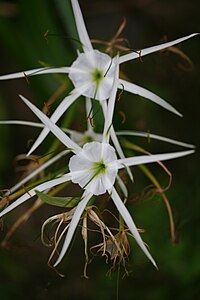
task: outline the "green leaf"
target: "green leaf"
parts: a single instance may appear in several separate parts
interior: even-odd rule
[[[56,197],[50,196],[44,193],[37,191],[36,192],[37,196],[43,201],[48,204],[55,206],[62,207],[66,207],[71,208],[76,206],[81,199],[81,197]]]

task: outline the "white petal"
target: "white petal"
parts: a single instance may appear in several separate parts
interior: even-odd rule
[[[80,155],[73,155],[70,159],[69,163],[69,167],[72,172],[81,171],[85,171],[91,169],[93,166],[93,162],[86,157],[85,155],[81,155],[82,153],[78,154]]]
[[[155,94],[151,92],[146,89],[134,84],[124,80],[120,79],[119,82],[119,88],[124,89],[124,90],[134,94],[139,95],[150,100],[155,103],[156,103],[161,106],[167,110],[168,110],[179,116],[182,116],[179,112],[164,100]]]
[[[106,165],[113,161],[116,161],[117,159],[116,152],[114,148],[110,145],[105,143],[101,143],[101,149],[102,147],[101,154],[101,160],[103,160],[103,161]]]
[[[81,154],[82,156],[83,157],[92,162],[98,162],[102,160],[102,143],[100,143],[95,141],[93,142],[88,143],[83,146],[83,150]]]
[[[133,157],[122,159],[120,159],[117,161],[119,170],[120,169],[125,167],[123,166],[133,166],[137,165],[150,163],[160,161],[168,160],[185,156],[194,153],[194,150],[190,150],[188,151],[183,151],[171,153],[161,154],[149,155],[145,155]],[[111,166],[113,165],[111,164],[110,164]]]
[[[111,192],[111,197],[119,212],[123,218],[129,229],[133,235],[137,243],[155,267],[157,267],[157,266],[154,260],[146,247],[139,234],[137,229],[129,212],[125,206],[114,188],[113,189]]]
[[[96,89],[96,84],[95,87],[95,100],[103,101],[109,98],[111,92],[112,84],[112,79],[109,78],[111,77],[107,77],[107,76],[103,78],[100,83],[97,89],[97,92]],[[94,99],[94,92],[93,90],[91,93],[90,91],[90,95],[93,95],[93,97]],[[92,97],[92,96],[89,96],[91,97]]]
[[[83,45],[84,51],[88,51],[93,49],[92,45],[89,38],[85,25],[81,11],[79,4],[77,0],[71,0],[72,5],[75,19],[76,23],[76,25],[80,40]]]
[[[24,97],[20,95],[20,97],[23,101],[35,114],[49,129],[66,147],[71,149],[74,152],[79,152],[81,149],[78,145],[71,140],[61,129],[57,126],[43,113],[35,106],[29,101]]]
[[[59,106],[56,109],[50,118],[53,123],[56,123],[67,110],[82,93],[87,87],[88,86],[83,86],[78,90],[73,90],[71,94],[63,99]],[[44,128],[32,146],[27,155],[28,157],[34,151],[35,151],[38,146],[42,143],[50,131],[50,129],[48,128]]]
[[[87,191],[92,193],[93,194],[97,196],[106,193],[107,188],[106,187],[104,184],[105,175],[103,175],[99,174],[99,175],[93,178],[93,180],[92,180],[87,184],[86,189]]]
[[[116,135],[131,136],[145,137],[145,138],[149,139],[153,139],[162,141],[173,144],[184,147],[189,148],[195,148],[195,146],[194,145],[182,142],[172,139],[157,135],[146,132],[132,131],[119,131],[121,132],[116,132]]]
[[[66,67],[56,68],[47,67],[45,68],[41,68],[30,70],[20,72],[11,74],[4,75],[0,76],[0,80],[4,80],[20,78],[25,78],[25,76],[32,76],[45,74],[60,73],[69,73],[70,69],[71,68]]]
[[[73,217],[70,223],[70,225],[65,239],[63,245],[61,252],[57,261],[55,262],[54,267],[55,267],[60,263],[64,256],[70,244],[77,226],[81,217],[82,214],[88,202],[92,196],[92,194],[90,193],[85,193],[83,196],[83,200],[79,203],[76,209]]]
[[[94,172],[92,170],[93,166],[93,162],[91,161],[90,156],[88,159],[88,155],[87,150],[88,150],[90,152],[90,147],[88,147],[89,149],[87,149],[87,146],[89,144],[90,146],[90,143],[86,144],[87,145],[84,145],[82,152],[81,152],[77,155],[72,156],[70,159],[69,163],[69,167],[70,171],[74,174],[72,177],[72,181],[73,183],[77,183],[82,187],[80,188],[85,188],[94,176]]]
[[[164,50],[162,49],[168,48],[184,41],[193,37],[197,35],[199,35],[199,33],[196,33],[189,35],[182,38],[177,39],[173,41],[164,43],[156,46],[149,47],[140,51],[137,52],[139,53],[132,53],[124,55],[120,57],[120,63],[123,63],[128,61],[134,59],[144,56],[148,54],[153,53],[157,51]]]
[[[68,181],[71,180],[71,175],[72,174],[68,173],[59,178],[54,179],[43,183],[35,187],[23,195],[7,207],[1,212],[0,213],[0,217],[4,216],[6,214],[29,199],[35,195],[36,195],[36,190],[42,192],[58,185]]]
[[[86,190],[97,196],[106,193],[106,191],[107,191],[112,188],[115,182],[117,174],[117,169],[115,168],[107,168],[106,172],[105,174],[101,173],[99,174],[90,181],[88,185],[87,183]]]
[[[112,188],[115,182],[117,175],[117,171],[119,171],[115,168],[107,168],[106,173],[103,177],[103,175],[101,175],[102,177],[103,185],[105,186],[106,190],[108,190]]]
[[[86,170],[82,171],[83,172],[79,171],[79,172],[77,171],[72,177],[72,182],[79,185],[80,187],[89,191],[92,192],[89,188],[88,189],[89,184],[94,177],[94,173],[91,171],[90,170],[84,171]]]

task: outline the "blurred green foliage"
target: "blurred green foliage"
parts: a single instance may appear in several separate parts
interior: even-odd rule
[[[170,241],[169,224],[166,209],[161,198],[157,196],[147,200],[134,201],[136,193],[150,183],[139,171],[135,170],[135,184],[132,188],[129,207],[138,225],[147,230],[143,238],[151,247],[151,252],[158,263],[159,271],[153,268],[131,239],[130,276],[122,279],[123,272],[121,269],[119,285],[119,299],[166,300],[176,299],[187,300],[199,299],[200,289],[199,282],[200,278],[199,207],[200,190],[199,183],[199,150],[194,156],[167,163],[167,165],[173,174],[173,183],[167,194],[174,212],[177,231],[177,245],[173,246]],[[39,232],[42,222],[53,212],[45,205],[40,211],[35,213],[27,224],[19,229],[12,241],[10,248],[1,250],[0,257],[0,295],[2,300],[22,298],[37,299],[116,299],[117,283],[117,272],[112,272],[110,277],[105,275],[111,266],[104,264],[104,258],[96,257],[88,267],[89,281],[81,278],[84,264],[83,247],[79,234],[70,253],[60,269],[67,277],[61,278],[46,266],[48,250],[42,246],[39,237]],[[172,53],[158,53],[144,58],[142,64],[139,60],[122,67],[130,80],[153,91],[170,102],[184,114],[184,118],[180,119],[141,98],[123,94],[116,108],[115,128],[127,129],[149,130],[158,134],[186,141],[199,145],[199,80],[200,76],[199,37],[178,46],[190,57],[194,64],[194,69],[190,71],[183,70],[184,62],[180,57]],[[1,74],[40,67],[40,61],[51,66],[69,66],[75,56],[79,44],[65,36],[77,38],[73,17],[69,0],[30,0],[6,1],[0,1]],[[137,49],[158,43],[165,34],[170,40],[199,30],[198,1],[156,1],[150,0],[142,1],[86,0],[81,2],[89,32],[92,38],[108,40],[114,35],[123,17],[127,18],[127,27],[124,34],[132,47]],[[0,83],[0,119],[31,119],[32,115],[23,106],[17,97],[20,92],[41,106],[60,85],[60,79],[52,75],[33,77],[29,86],[24,79]],[[0,130],[1,140],[0,163],[2,188],[11,186],[15,182],[15,178],[12,161],[15,155],[26,152],[26,140],[36,137],[34,130],[1,126]],[[156,142],[149,143],[138,138],[130,140],[155,153],[165,150],[172,150],[171,146]],[[76,112],[68,113],[74,128],[82,129],[81,117],[84,112],[79,100]],[[160,178],[162,184],[166,184],[166,174],[157,166],[152,166],[151,170]],[[3,219],[5,223],[2,237],[15,219],[15,212]],[[59,97],[59,102],[69,91],[72,85],[66,80],[66,89]],[[49,36],[47,43],[43,35],[47,30],[58,36]],[[126,124],[121,123],[120,110],[126,113]],[[20,213],[20,209],[16,210],[16,214]]]

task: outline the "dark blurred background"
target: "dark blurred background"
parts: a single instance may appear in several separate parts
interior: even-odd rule
[[[139,226],[146,229],[145,240],[151,247],[151,251],[159,266],[158,272],[147,260],[132,240],[129,264],[130,275],[123,278],[123,271],[121,271],[119,283],[119,299],[165,300],[174,299],[188,300],[199,299],[200,289],[199,281],[200,277],[199,210],[200,206],[199,167],[199,140],[200,108],[199,101],[200,73],[199,38],[198,36],[177,46],[179,50],[178,54],[170,51],[145,56],[142,63],[138,60],[124,64],[121,69],[131,81],[154,92],[168,101],[185,116],[180,118],[145,99],[124,93],[116,108],[115,127],[121,129],[143,130],[195,144],[197,148],[195,155],[166,163],[173,175],[172,186],[166,194],[172,206],[177,232],[177,245],[171,245],[168,216],[161,198],[156,196],[148,201],[136,201],[130,208]],[[61,278],[46,265],[50,251],[41,244],[39,236],[41,224],[53,211],[46,212],[47,207],[42,207],[24,226],[20,227],[11,240],[9,249],[0,249],[0,290],[2,300],[14,298],[29,299],[117,299],[117,272],[112,272],[110,277],[106,275],[111,265],[106,265],[103,256],[96,257],[88,267],[89,280],[81,278],[83,272],[84,262],[83,244],[79,234],[70,253],[62,264],[61,271],[65,274],[65,278]],[[40,67],[41,63],[56,66],[68,66],[76,56],[76,43],[64,36],[72,37],[76,35],[69,0],[19,0],[17,1],[0,1],[0,56],[0,73],[3,74]],[[125,16],[127,25],[121,36],[127,39],[131,48],[140,49],[161,43],[163,39],[172,40],[200,30],[199,17],[199,1],[178,0],[174,1],[164,0],[125,0],[121,1],[101,0],[79,0],[91,39],[111,40]],[[60,83],[53,75],[32,77],[29,85],[24,79],[0,82],[0,120],[13,119],[36,120],[29,110],[20,102],[18,94],[22,94],[41,107],[59,87]],[[14,157],[21,153],[26,153],[28,149],[28,141],[34,139],[37,134],[35,130],[18,126],[2,126],[0,128],[1,143],[0,160],[0,181],[2,189],[11,187],[17,180],[14,170]],[[163,143],[153,142],[149,146],[145,140],[132,138],[131,141],[154,153],[165,151],[182,150]],[[131,191],[131,199],[148,184],[148,180],[135,169],[135,184]],[[5,217],[2,232],[2,238],[24,208],[20,208]],[[161,183],[166,181],[166,174],[158,166],[149,166]],[[81,128],[80,121],[74,114],[72,128]],[[59,97],[60,101],[72,87],[67,81],[67,88]],[[47,30],[57,36],[49,36],[48,44],[43,36]],[[126,113],[126,122],[122,125],[119,110]],[[84,114],[81,104],[77,108],[78,112]],[[191,61],[185,60],[180,53],[187,55]],[[42,153],[42,146],[37,154]]]

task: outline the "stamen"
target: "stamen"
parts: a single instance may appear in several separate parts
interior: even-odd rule
[[[39,73],[45,71],[43,70],[48,70],[54,68],[52,65],[51,67],[47,67],[40,70],[35,71],[31,73],[28,75],[24,72],[23,73],[26,80],[28,84],[30,83],[28,77],[32,76]]]
[[[100,106],[98,103],[98,108],[95,113],[94,112],[92,116],[91,116],[93,109],[93,105],[94,107],[93,103],[90,109],[89,113],[87,117],[88,120],[89,118],[89,122],[92,127],[94,127],[93,120],[95,116],[99,111],[100,110]]]
[[[105,78],[108,73],[112,65],[112,59],[111,57],[111,61],[109,66],[105,74],[104,75]]]
[[[139,58],[140,62],[143,62],[141,54],[143,52],[140,50],[135,52],[139,54]]]
[[[44,104],[43,112],[48,116],[50,115],[50,109],[51,105],[48,105],[45,101]]]
[[[124,85],[122,84],[121,83],[122,89],[119,93],[117,99],[118,103],[119,102],[122,94],[123,94],[124,90]]]
[[[89,121],[92,128],[93,127],[94,129],[93,118],[93,117],[89,117]]]

